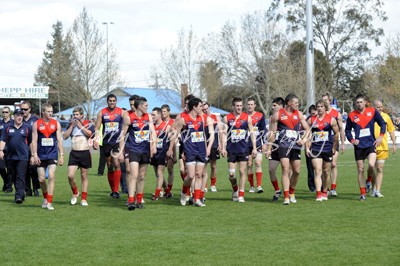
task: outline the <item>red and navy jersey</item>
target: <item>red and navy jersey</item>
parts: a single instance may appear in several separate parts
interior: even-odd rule
[[[126,144],[126,149],[132,152],[137,153],[150,153],[150,126],[149,117],[148,113],[144,114],[140,117],[137,116],[135,112],[129,113],[130,124],[128,130],[128,138]]]
[[[203,117],[205,125],[205,130],[207,139],[208,141],[210,136],[207,122],[207,118],[209,117],[211,118],[213,122],[214,132],[214,141],[212,147],[213,148],[218,148],[219,143],[218,134],[218,123],[217,116],[214,114],[206,115],[208,114],[203,114]]]
[[[168,125],[172,127],[173,124],[175,120],[171,118],[167,121],[165,121]]]
[[[253,130],[255,134],[256,142],[256,146],[258,150],[262,145],[263,145],[265,140],[264,138],[266,135],[266,124],[264,114],[260,112],[255,112],[254,114],[250,116],[252,120]],[[250,148],[252,148],[252,144],[251,139],[249,133],[249,139],[248,143]]]
[[[312,131],[311,149],[314,154],[322,152],[328,152],[332,151],[333,145],[333,136],[332,123],[331,125],[332,117],[327,114],[321,119],[316,116],[310,116],[311,122],[311,133]]]
[[[249,117],[247,113],[241,113],[239,117],[236,117],[233,113],[229,113],[226,117],[228,129],[227,144],[227,149],[228,153],[248,153],[248,132],[249,128],[248,121],[248,117]]]
[[[31,133],[28,125],[24,123],[18,128],[15,127],[14,123],[6,125],[8,126],[3,129],[3,134],[0,140],[5,142],[7,147],[6,158],[9,160],[20,160],[29,161],[29,145],[31,142],[31,138],[32,134]]]
[[[58,121],[51,118],[49,122],[45,122],[43,118],[36,121],[37,125],[37,136],[38,134],[37,143],[37,153],[40,160],[58,160],[58,148],[57,143],[58,145],[57,135]]]
[[[123,121],[123,111],[120,107],[115,107],[115,109],[111,111],[106,107],[101,110],[102,115],[103,133],[103,144],[110,144],[112,145],[117,143],[119,139],[121,132]]]
[[[335,109],[333,108],[329,111],[327,111],[327,114],[336,119],[337,120],[338,120],[339,114],[339,112]]]
[[[283,108],[278,111],[278,124],[277,129],[279,133],[279,147],[296,149],[299,150],[302,148],[297,143],[300,137],[301,124],[300,123],[300,115],[298,111],[299,110],[295,110],[290,114]]]
[[[376,121],[381,128],[381,134],[385,134],[386,130],[386,123],[382,117],[376,109],[372,107],[366,107],[362,113],[354,109],[348,116],[346,123],[345,133],[348,140],[351,142],[355,139],[359,140],[358,148],[365,148],[373,146],[375,141],[374,130],[374,124]],[[353,128],[355,136],[353,139],[352,132]]]
[[[183,150],[185,154],[189,155],[197,154],[202,158],[206,158],[206,141],[207,141],[205,129],[205,124],[204,117],[199,115],[198,114],[194,120],[189,114],[180,117],[185,121],[185,125],[182,129],[181,134],[181,138],[183,145]]]
[[[168,137],[168,133],[166,131],[170,123],[163,121],[158,125],[154,124],[156,136],[157,136],[157,143],[156,148],[157,146],[157,152],[155,156],[155,158],[165,158],[170,144]]]

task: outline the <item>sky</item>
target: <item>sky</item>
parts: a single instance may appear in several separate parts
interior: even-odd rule
[[[106,26],[101,22],[114,22],[108,26],[108,40],[117,53],[117,62],[120,67],[120,74],[126,85],[132,87],[148,87],[153,82],[150,78],[150,69],[152,65],[156,65],[160,57],[160,51],[176,43],[178,31],[192,29],[199,39],[212,32],[218,32],[227,21],[239,21],[244,14],[268,9],[270,0],[131,0],[67,0],[0,0],[0,86],[31,86],[34,81],[34,76],[43,57],[47,42],[51,42],[52,25],[59,20],[63,23],[64,31],[70,28],[74,20],[85,6],[90,15],[98,22],[98,27],[106,33]],[[386,0],[384,8],[389,18],[386,22],[381,24],[385,31],[386,36],[393,36],[400,32],[400,16],[396,15],[400,7],[400,0]]]

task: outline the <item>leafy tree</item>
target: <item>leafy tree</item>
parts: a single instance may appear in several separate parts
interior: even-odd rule
[[[212,105],[220,107],[221,105],[221,95],[223,83],[222,82],[223,71],[218,64],[213,61],[209,61],[201,65],[199,72],[200,78],[200,87],[206,91],[207,97],[207,101]]]
[[[371,51],[368,43],[372,41],[376,45],[380,45],[380,39],[384,34],[383,29],[376,26],[376,20],[386,21],[387,17],[382,9],[383,5],[383,0],[356,0],[352,1],[342,0],[313,0],[313,19],[314,37],[316,44],[321,46],[325,56],[331,64],[334,75],[334,80],[337,90],[345,86],[354,77],[362,75],[365,56],[369,56]],[[286,18],[287,26],[287,30],[296,33],[305,29],[306,9],[306,1],[288,0],[273,0],[269,9],[272,18],[276,21]],[[282,1],[286,9],[281,9]]]
[[[63,24],[58,20],[53,26],[52,39],[53,37],[52,43],[47,42],[47,48],[44,52],[44,56],[36,74],[35,75],[35,82],[44,85],[51,87],[50,88],[48,101],[54,104],[54,110],[58,112],[65,108],[73,106],[82,94],[82,88],[76,75],[74,65],[73,50],[71,46],[71,40],[63,35]]]

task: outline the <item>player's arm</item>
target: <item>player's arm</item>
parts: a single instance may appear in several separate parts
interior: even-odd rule
[[[149,120],[150,140],[150,157],[153,157],[157,152],[157,137],[153,121],[151,116],[149,116]]]
[[[387,125],[386,121],[383,119],[379,112],[375,109],[375,121],[377,122],[381,129],[380,132],[380,136],[376,139],[374,143],[375,147],[378,147],[381,143],[383,138],[386,133],[386,129]]]
[[[359,142],[360,141],[354,138],[353,137],[351,132],[353,128],[352,122],[350,117],[349,115],[346,121],[345,134],[348,141],[354,145],[358,145]]]
[[[58,149],[60,157],[59,158],[59,166],[62,166],[64,162],[64,156],[63,145],[63,141],[61,127],[60,123],[57,120],[57,129],[56,133]]]
[[[341,152],[343,153],[345,148],[345,135],[344,131],[343,118],[341,114],[339,112],[338,114],[337,125],[338,125],[340,140],[341,143],[340,148]],[[337,147],[336,145],[335,147]]]
[[[396,140],[395,131],[396,129],[391,119],[390,118],[387,122],[387,130],[391,138],[392,144],[392,153],[395,153],[397,148],[396,145]]]
[[[70,124],[69,125],[68,129],[63,133],[62,134],[63,139],[65,140],[69,138],[72,132],[73,128],[76,123],[76,120],[72,120]]]
[[[339,126],[337,120],[335,118],[331,118],[331,123],[332,129],[334,133],[333,139],[334,137],[333,150],[333,154],[335,154],[337,145],[338,145],[339,139],[339,129],[340,131]]]
[[[308,138],[305,144],[305,147],[306,155],[310,156],[309,155],[311,152],[312,138],[310,138],[312,137]],[[310,128],[311,128],[312,124],[312,120],[310,116],[306,121]]]
[[[100,110],[97,115],[97,117],[95,127],[95,136],[93,145],[96,150],[99,146],[100,138],[101,134],[100,129],[102,122],[102,111]]]
[[[223,126],[220,115],[215,116],[217,117],[217,128],[218,146],[219,144],[218,149],[220,151],[222,151],[222,140],[223,130]]]
[[[270,116],[269,126],[268,139],[266,151],[265,157],[270,158],[272,151],[273,144],[275,140],[275,133],[277,130],[278,114],[277,112]]]
[[[123,114],[123,123],[119,140],[119,144],[120,158],[119,158],[122,163],[123,160],[123,153],[127,137],[126,135],[129,127],[130,121],[128,113],[127,112]]]
[[[252,153],[254,159],[257,155],[256,138],[253,125],[252,123],[252,119],[249,115],[248,118],[248,124],[250,136],[252,144],[253,150],[252,148]]]
[[[6,143],[4,139],[3,141],[3,137],[4,133],[2,136],[2,140],[0,142],[0,160],[4,159],[4,150]]]
[[[221,152],[222,156],[226,157],[227,136],[228,132],[227,131],[228,126],[227,123],[227,119],[226,115],[223,119],[223,123],[220,125],[221,129],[221,145],[222,149]]]
[[[176,143],[176,142],[178,139],[179,133],[181,130],[184,124],[184,122],[183,120],[180,116],[175,119],[175,120],[172,127],[171,133],[170,137],[171,135],[170,141],[171,143],[168,149],[167,154],[168,157],[173,156],[173,151],[174,145],[171,145],[171,144]]]
[[[209,117],[208,116],[206,121],[210,137],[209,138],[207,145],[207,158],[211,152],[211,149],[214,142],[215,137],[214,130],[214,123],[212,118]]]
[[[308,124],[305,119],[305,117],[302,112],[299,112],[300,119],[300,123],[305,131],[305,133],[302,138],[297,141],[298,144],[302,146],[308,140],[310,136],[311,131],[311,127]]]
[[[37,149],[37,142],[38,138],[37,129],[37,122],[33,122],[35,123],[32,126],[32,141],[30,146],[31,152],[31,164],[38,164],[40,163],[40,159],[38,158]]]

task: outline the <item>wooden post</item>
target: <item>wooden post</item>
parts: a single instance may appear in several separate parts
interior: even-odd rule
[[[184,108],[185,102],[184,98],[185,100],[185,98],[188,94],[188,85],[186,84],[181,84],[181,104],[182,108]]]

